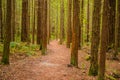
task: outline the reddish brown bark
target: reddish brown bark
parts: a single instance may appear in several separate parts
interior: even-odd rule
[[[73,3],[73,20],[72,33],[72,43],[71,56],[71,65],[74,65],[72,66],[78,67],[78,48],[79,38],[78,40],[79,36],[78,38],[79,34],[79,20],[80,22],[79,18],[79,14],[80,16],[79,11],[80,9],[79,0],[74,0]]]
[[[108,30],[107,29],[109,26],[109,0],[104,0],[103,6],[103,10],[102,21],[102,25],[101,36],[101,40],[100,53],[99,67],[98,76],[98,80],[105,80],[105,68],[106,58],[107,44],[108,46],[107,42],[108,38],[107,36]]]

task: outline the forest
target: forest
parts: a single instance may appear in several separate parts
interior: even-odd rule
[[[0,0],[0,80],[120,80],[120,0]]]

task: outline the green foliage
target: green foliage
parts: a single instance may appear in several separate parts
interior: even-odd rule
[[[3,44],[0,44],[0,55],[3,51]]]
[[[83,69],[87,68],[86,67],[86,66],[83,62],[81,65],[82,70]]]
[[[85,55],[85,60],[88,61],[92,58],[90,57],[92,56],[88,55],[86,57]]]
[[[29,51],[27,52],[26,53],[27,56],[33,56],[37,54],[33,51]]]
[[[22,43],[15,42],[11,42],[10,45],[11,54],[20,53],[24,53],[29,56],[35,55],[36,52],[35,51],[39,49],[39,46],[37,45],[24,43],[20,42]]]
[[[113,76],[109,75],[106,74],[106,78],[110,80],[116,80]]]

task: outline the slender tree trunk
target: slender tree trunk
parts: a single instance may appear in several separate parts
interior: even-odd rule
[[[72,23],[71,19],[72,15],[71,17],[72,13],[72,0],[68,0],[68,19],[67,32],[67,48],[70,48],[70,44],[72,41]]]
[[[47,3],[47,35],[48,45],[50,41],[50,0],[48,0]]]
[[[84,21],[83,23],[84,17],[84,0],[81,0],[81,45],[85,44],[84,43],[83,37],[83,33]]]
[[[32,11],[33,15],[32,15],[33,17],[32,28],[33,26],[32,31],[32,42],[34,45],[35,41],[35,2],[36,1],[32,0]]]
[[[42,29],[43,29],[42,42],[42,53],[44,56],[47,52],[47,0],[44,0],[43,7],[43,19],[42,17],[43,21],[43,25]]]
[[[115,28],[115,52],[114,57],[117,57],[118,53],[119,40],[119,37],[120,33],[119,35],[120,26],[119,28],[120,24],[119,26],[120,21],[119,23],[120,18],[119,20],[120,15],[120,11],[119,8],[120,10],[120,5],[119,0],[116,0],[116,19],[115,23],[116,21]]]
[[[7,0],[7,4],[5,5],[7,5],[6,18],[6,22],[4,28],[4,46],[3,50],[2,63],[5,64],[9,64],[9,57],[10,51],[10,47],[11,35],[10,37],[11,31],[11,22],[10,24],[11,20],[11,8],[12,10],[11,0]]]
[[[2,15],[3,17],[2,12],[2,0],[0,0],[0,42],[4,41],[3,40],[3,25],[2,20],[3,22]]]
[[[23,0],[22,3],[22,27],[21,31],[22,29],[21,34],[21,41],[24,42],[30,42],[29,31],[30,27],[29,29],[29,15],[28,4],[28,0]]]
[[[78,42],[78,48],[79,48],[79,51],[81,49],[82,45],[81,44],[82,43],[82,25],[80,24],[81,23],[81,20],[79,19],[79,23],[78,24],[79,25],[79,28],[78,29],[79,29],[79,32],[78,32],[78,40],[79,42]],[[78,12],[79,12],[80,15],[81,7]],[[82,6],[83,6],[83,3]],[[80,3],[79,3],[80,4]],[[83,20],[83,19],[82,20]],[[83,21],[82,21],[83,22]]]
[[[104,0],[103,5],[103,9],[102,22],[102,27],[101,36],[101,40],[100,53],[99,67],[98,76],[98,80],[105,80],[105,64],[106,58],[107,44],[107,39],[108,41],[107,34],[108,33],[107,29],[109,26],[109,0]]]
[[[117,8],[118,12],[118,22],[119,20],[118,25],[118,48],[120,48],[120,0],[118,0],[117,5],[118,10]]]
[[[64,40],[64,34],[65,36],[64,31],[64,0],[60,0],[61,6],[60,4],[61,8],[60,6],[61,9],[60,14],[60,44],[62,44]]]
[[[37,16],[38,14],[37,19],[37,44],[41,45],[40,46],[40,51],[42,48],[42,34],[43,36],[42,31],[42,25],[43,27],[42,22],[42,9],[43,1],[38,0],[38,12]]]
[[[89,16],[90,12],[89,8],[90,4],[89,6],[90,2],[89,0],[88,1],[87,5],[88,3],[87,8],[87,13],[88,11],[87,16],[87,40],[85,41],[89,42],[89,37],[90,39],[89,34],[89,19],[90,21]]]
[[[12,15],[11,26],[11,41],[15,41],[15,35],[16,31],[15,26],[15,0],[11,0],[12,2],[12,12],[11,17]]]
[[[90,64],[89,75],[96,76],[98,73],[98,53],[100,38],[100,26],[101,12],[101,1],[99,0],[94,0],[94,6],[93,15],[93,19],[94,21],[92,23],[92,38],[91,42],[92,40],[91,45],[91,59]]]
[[[80,22],[79,18],[79,14],[80,16],[79,11],[80,9],[79,0],[74,0],[73,3],[73,21],[72,34],[73,34],[72,37],[72,43],[71,56],[71,65],[76,66],[74,67],[78,67],[78,48],[79,38],[78,40],[79,36],[79,20]]]
[[[115,19],[116,5],[116,1],[110,0],[109,0],[110,4],[109,2],[109,27],[110,25],[109,30],[109,43],[108,43],[110,48],[114,48],[115,38]]]

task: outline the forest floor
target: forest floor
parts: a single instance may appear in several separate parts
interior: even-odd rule
[[[79,68],[70,67],[68,64],[70,63],[70,49],[66,48],[66,45],[60,45],[59,46],[58,41],[51,41],[51,42],[48,46],[48,50],[47,55],[43,56],[39,56],[29,57],[26,58],[22,57],[22,59],[16,60],[18,59],[14,60],[11,59],[11,64],[7,66],[0,65],[0,80],[96,80],[96,77],[88,76],[89,66],[89,61],[86,61],[85,59],[88,54],[83,50],[80,50],[79,53]],[[113,70],[115,69],[120,70],[120,62],[118,61],[107,61],[107,72],[110,73],[112,69]],[[37,50],[38,54],[40,54],[39,50],[38,52]]]

